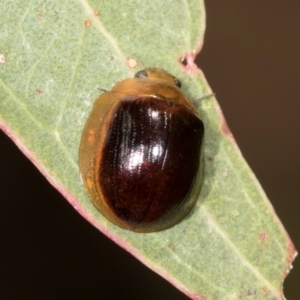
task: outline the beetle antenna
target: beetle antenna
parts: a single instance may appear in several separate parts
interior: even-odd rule
[[[98,90],[104,92],[109,92],[107,90],[100,88],[98,88]]]
[[[196,100],[198,102],[208,98],[212,97],[216,95],[217,94],[214,93],[210,94],[203,96],[200,98]]]

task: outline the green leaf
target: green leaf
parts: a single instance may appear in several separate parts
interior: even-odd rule
[[[282,281],[289,271],[296,252],[293,245],[256,179],[242,157],[228,128],[218,105],[213,97],[200,102],[195,100],[212,92],[203,75],[193,62],[194,56],[201,48],[205,25],[205,15],[203,1],[197,0],[176,1],[166,0],[139,1],[135,0],[121,1],[60,1],[56,0],[40,1],[2,0],[0,15],[0,128],[6,132],[47,178],[86,219],[121,246],[192,298],[199,299],[284,299],[282,292]],[[204,185],[195,209],[179,224],[170,229],[158,233],[139,234],[123,230],[110,223],[95,209],[85,192],[81,182],[78,167],[78,149],[83,128],[99,88],[110,89],[116,81],[132,76],[136,71],[146,67],[161,67],[181,79],[184,91],[193,99],[202,115],[206,126],[205,157],[206,167]],[[179,63],[180,58],[186,58],[186,65]],[[138,67],[132,67],[135,61]]]

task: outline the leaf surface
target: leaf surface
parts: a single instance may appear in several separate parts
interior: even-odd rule
[[[186,294],[195,299],[285,299],[282,293],[282,281],[288,272],[295,253],[293,245],[256,179],[241,155],[220,110],[213,96],[200,102],[195,100],[212,92],[203,75],[193,62],[194,56],[201,49],[205,26],[205,14],[203,1],[198,0],[172,1],[168,0],[134,1],[85,1],[31,0],[27,2],[3,0],[0,18],[0,126],[16,143],[48,179],[85,218],[105,234],[134,255],[145,264],[163,276]],[[126,231],[111,224],[94,207],[87,196],[81,183],[78,166],[78,152],[81,134],[99,88],[110,90],[116,81],[132,76],[136,71],[147,67],[160,67],[177,76],[183,83],[183,89],[194,102],[201,114],[206,126],[205,153],[205,178],[199,201],[194,209],[182,222],[170,229],[158,233],[140,234]],[[186,58],[186,65],[179,63],[180,58]]]

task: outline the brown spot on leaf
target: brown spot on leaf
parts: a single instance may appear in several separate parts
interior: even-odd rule
[[[91,25],[91,21],[88,19],[87,18],[84,22],[84,26],[86,27],[90,27]]]
[[[269,235],[268,234],[263,232],[264,233],[260,233],[259,238],[260,236],[261,241],[266,242],[269,240]]]
[[[134,68],[137,67],[137,61],[135,59],[131,58],[127,60],[127,63],[130,68]]]
[[[261,292],[262,296],[264,296],[265,297],[268,293],[268,291],[263,289]]]
[[[247,292],[247,296],[250,296],[257,295],[257,291],[256,290],[252,291],[253,290],[248,290]]]
[[[35,92],[36,90],[36,94],[40,95],[44,92],[40,89],[38,88],[36,88]]]
[[[168,246],[172,251],[175,251],[175,247],[173,243],[169,243]]]
[[[194,62],[196,55],[196,50],[192,50],[194,51],[188,52],[183,56],[180,57],[179,60],[181,66],[183,70],[187,73],[195,73],[200,71],[196,64]]]

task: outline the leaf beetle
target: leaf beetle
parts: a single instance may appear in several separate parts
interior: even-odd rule
[[[137,232],[148,232],[159,231],[173,226],[186,216],[194,205],[199,195],[203,179],[204,162],[203,157],[204,125],[196,109],[181,89],[181,84],[179,80],[162,69],[156,68],[149,68],[137,72],[134,78],[130,78],[117,82],[111,91],[105,92],[96,99],[84,129],[81,141],[79,157],[79,166],[82,179],[86,190],[95,206],[110,221],[122,228]]]

